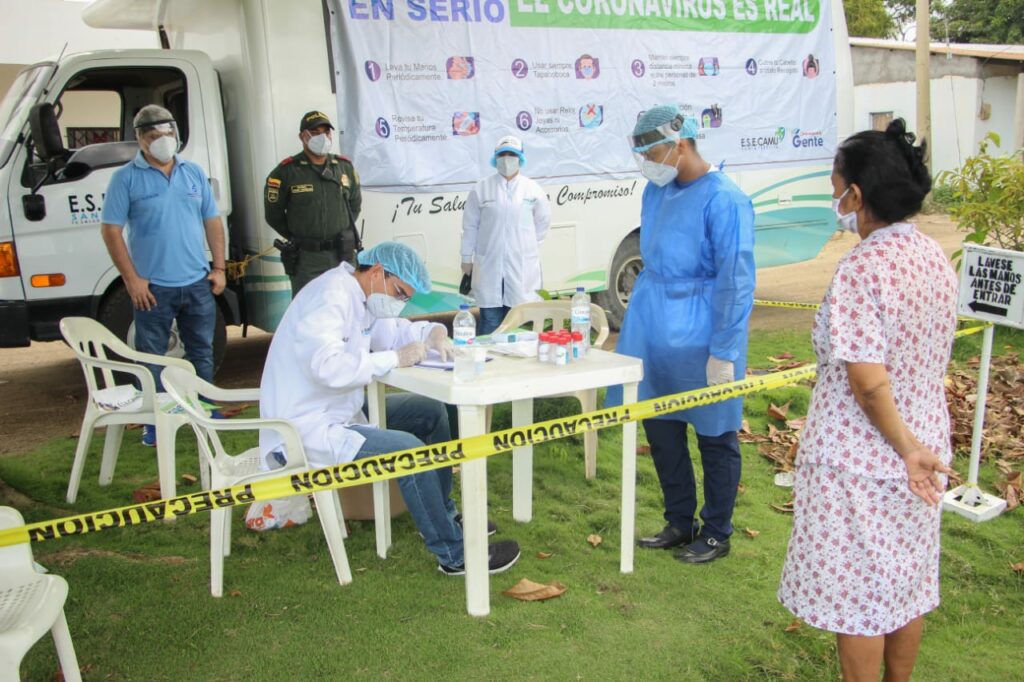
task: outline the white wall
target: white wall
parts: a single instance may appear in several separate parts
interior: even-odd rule
[[[0,68],[0,96],[4,95],[21,66],[58,56],[67,43],[67,52],[78,52],[101,49],[156,48],[160,46],[156,32],[128,30],[96,29],[86,26],[81,19],[81,12],[89,3],[64,0],[0,0]]]
[[[953,75],[931,80],[932,134],[932,174],[958,168],[966,158],[976,153],[981,139],[990,131],[996,132],[1003,140],[1001,151],[1009,151],[1014,137],[1014,121],[1017,78],[995,77],[984,80]],[[871,122],[870,113],[892,111],[895,117],[903,117],[912,131],[916,120],[916,95],[913,81],[856,85],[854,97],[854,130],[869,129]],[[991,105],[991,117],[983,122],[979,116],[983,101]]]

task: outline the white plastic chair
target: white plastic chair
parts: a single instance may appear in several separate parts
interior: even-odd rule
[[[505,332],[528,326],[532,331],[539,332],[544,331],[546,325],[549,321],[553,329],[562,329],[571,318],[571,300],[565,299],[524,303],[512,307],[496,332]],[[590,345],[595,348],[600,348],[610,334],[605,311],[598,304],[591,303],[591,329],[597,333]],[[586,479],[592,479],[596,476],[598,437],[597,431],[589,431],[584,434],[585,474]],[[597,391],[593,389],[562,394],[554,397],[574,397],[580,401],[582,413],[597,410]],[[488,431],[490,431],[490,420],[488,415]]]
[[[163,409],[170,400],[156,392],[156,384],[149,368],[139,363],[179,368],[194,373],[194,368],[186,360],[139,352],[128,346],[97,321],[82,317],[64,317],[59,324],[61,332],[81,363],[89,393],[67,491],[68,504],[76,501],[87,454],[95,428],[107,427],[99,478],[100,486],[108,485],[112,479],[126,424],[152,424],[156,429],[158,474],[162,498],[176,496],[175,452],[176,431],[188,420],[181,414],[171,413]],[[120,406],[101,406],[96,395],[102,391],[108,394],[119,386],[129,390],[130,384],[118,384],[115,372],[129,374],[138,378],[142,396],[128,404]],[[121,357],[131,362],[110,359],[110,355]]]
[[[243,419],[211,419],[199,405],[198,395],[218,401],[230,402],[247,401],[258,397],[258,389],[231,390],[219,388],[178,367],[167,367],[161,374],[162,383],[169,394],[183,409],[196,435],[200,457],[204,459],[209,470],[210,489],[218,489],[280,476],[309,468],[301,441],[293,425],[288,420],[255,418]],[[339,583],[343,585],[351,582],[352,576],[344,544],[344,523],[339,497],[334,489],[313,493],[320,522],[324,532]],[[256,446],[236,455],[228,455],[218,435],[223,431],[257,431],[261,429],[273,429],[283,437],[288,465],[271,471],[261,471],[260,449]],[[232,507],[211,510],[211,593],[215,598],[223,595],[223,559],[230,554]]]
[[[52,633],[64,677],[69,682],[81,682],[81,677],[77,660],[63,608],[68,594],[68,583],[61,577],[37,572],[29,543],[0,547],[0,681],[20,680],[20,663],[26,653],[49,629]],[[0,530],[25,525],[22,515],[14,508],[0,506]]]

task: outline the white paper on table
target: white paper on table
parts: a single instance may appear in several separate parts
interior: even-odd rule
[[[435,349],[428,349],[426,358],[415,366],[417,367],[446,370],[450,371],[454,369],[454,359],[446,361],[440,359],[440,355]],[[487,356],[486,360],[489,362],[492,358]]]

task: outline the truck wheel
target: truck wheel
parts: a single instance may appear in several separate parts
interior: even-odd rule
[[[617,250],[613,260],[607,290],[595,293],[594,300],[605,310],[609,325],[614,330],[618,330],[621,326],[636,278],[643,269],[643,263],[641,258],[639,233],[632,233],[625,238]]]
[[[134,338],[134,326],[131,300],[124,286],[118,286],[105,297],[98,310],[98,321],[131,347],[135,349]],[[225,356],[227,340],[225,319],[221,308],[217,304],[213,344],[214,374],[219,370]],[[185,358],[184,347],[179,336],[176,322],[172,327],[166,355],[179,358]]]

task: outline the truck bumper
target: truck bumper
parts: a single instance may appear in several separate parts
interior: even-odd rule
[[[21,347],[30,345],[30,339],[28,319],[28,311],[26,301],[0,301],[0,347]]]

